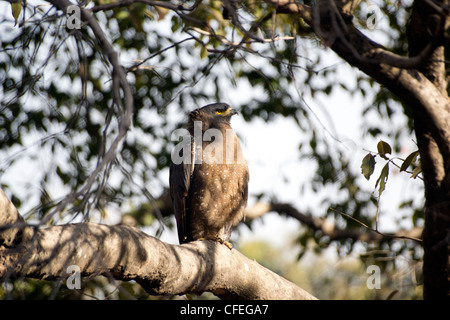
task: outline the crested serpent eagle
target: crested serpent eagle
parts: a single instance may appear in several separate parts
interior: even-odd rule
[[[177,225],[178,236],[180,244],[196,240],[213,240],[225,244],[231,249],[232,247],[229,241],[232,227],[236,226],[244,217],[244,210],[247,203],[249,172],[237,137],[230,125],[230,118],[238,113],[226,103],[214,103],[195,110],[189,113],[188,126],[188,133],[180,144],[180,148],[175,148],[172,156],[170,170],[170,192],[174,208]]]

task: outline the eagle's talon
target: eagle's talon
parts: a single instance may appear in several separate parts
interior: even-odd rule
[[[220,238],[216,238],[218,239],[214,239],[218,242],[226,246],[231,250],[233,247],[233,245],[228,241],[226,241]]]
[[[223,241],[222,244],[223,244],[229,248],[231,251],[233,249],[233,245],[229,242],[227,241]]]
[[[233,249],[233,245],[228,241],[226,241],[220,238],[206,238],[203,237],[196,239],[200,241],[205,241],[207,240],[217,242],[224,245],[230,249],[230,250]]]

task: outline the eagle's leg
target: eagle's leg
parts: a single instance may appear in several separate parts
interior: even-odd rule
[[[225,245],[226,246],[231,250],[233,247],[233,245],[228,241],[224,240],[220,238],[216,238],[215,240],[220,243]]]
[[[233,247],[233,246],[230,242],[226,241],[221,242],[231,250]]]
[[[233,247],[233,245],[228,241],[222,239],[218,237],[214,238],[205,238],[201,237],[201,238],[196,239],[201,241],[208,240],[209,240],[217,242],[226,246],[231,250]]]

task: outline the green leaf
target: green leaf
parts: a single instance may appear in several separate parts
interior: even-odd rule
[[[121,20],[129,18],[130,14],[129,12],[125,10],[122,10],[118,12],[115,17],[117,20]]]
[[[400,168],[400,172],[405,171],[406,171],[408,167],[409,167],[412,162],[414,162],[419,154],[419,151],[414,151],[416,152],[413,152],[409,155],[408,156],[403,163]]]
[[[390,154],[392,153],[392,149],[390,145],[384,141],[382,140],[381,139],[377,145],[377,148],[378,152],[382,158],[383,158],[387,160],[389,159],[386,156],[386,154]]]
[[[209,54],[205,47],[203,46],[202,45],[200,52],[200,57],[203,59],[207,58]]]
[[[411,177],[411,178],[415,179],[418,175],[419,174],[422,172],[422,169],[420,165],[414,169],[412,174]]]
[[[373,174],[375,165],[376,164],[375,157],[370,153],[369,153],[363,158],[361,166],[361,172],[367,180],[369,180],[371,175]]]
[[[22,1],[20,0],[16,1],[18,2],[12,3],[11,4],[11,8],[12,14],[15,20],[15,22],[14,26],[16,26],[20,15],[22,10]]]
[[[385,186],[388,179],[389,171],[389,162],[387,162],[385,166],[383,168],[379,177],[376,182],[375,188],[379,185],[379,195],[380,197],[382,193],[385,189]]]

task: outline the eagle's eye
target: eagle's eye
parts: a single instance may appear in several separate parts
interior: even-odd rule
[[[216,114],[219,115],[226,115],[228,110],[228,109],[229,108],[225,109],[216,110]]]

